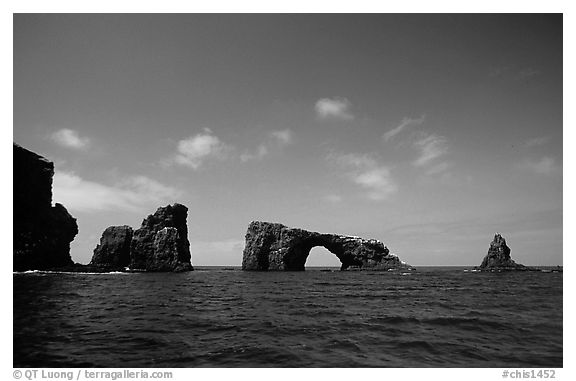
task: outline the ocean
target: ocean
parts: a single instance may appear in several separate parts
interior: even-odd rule
[[[479,273],[460,267],[420,267],[414,272],[347,272],[313,269],[302,272],[244,272],[237,268],[216,268],[199,268],[190,273],[128,273],[94,274],[34,272],[13,274],[13,345],[13,367],[418,367],[563,367],[563,274],[556,272]]]

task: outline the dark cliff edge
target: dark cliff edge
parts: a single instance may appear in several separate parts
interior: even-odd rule
[[[103,232],[99,245],[95,248],[93,256],[89,266],[97,271],[173,272],[192,271],[191,258],[189,246],[187,224],[186,220],[188,208],[181,204],[177,203],[158,208],[157,211],[144,219],[140,228],[134,231],[130,226],[111,226]]]
[[[259,271],[276,270],[301,271],[305,270],[305,263],[311,249],[316,246],[322,246],[337,256],[342,263],[341,270],[372,270],[389,271],[400,270],[407,271],[414,270],[411,266],[403,262],[395,255],[390,253],[387,247],[380,241],[373,239],[363,239],[359,237],[331,234],[318,233],[296,228],[290,228],[278,223],[254,221],[248,227],[242,265],[243,270]]]
[[[64,206],[58,203],[52,206],[52,181],[54,173],[54,164],[43,157],[14,143],[13,150],[13,271],[42,270],[49,270],[74,266],[70,253],[70,244],[79,231],[75,218],[70,215]]]

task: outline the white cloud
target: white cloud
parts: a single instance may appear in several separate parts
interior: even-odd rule
[[[531,148],[544,145],[545,144],[549,141],[549,137],[537,137],[529,139],[524,143],[524,147]]]
[[[211,157],[216,158],[220,158],[224,157],[229,147],[225,144],[209,129],[205,128],[203,132],[191,137],[179,141],[177,147],[177,153],[174,159],[174,162],[181,165],[187,166],[193,169],[198,169],[206,159]]]
[[[293,139],[293,135],[291,130],[289,129],[285,129],[283,130],[271,131],[270,135],[276,142],[282,145],[287,145],[292,143]]]
[[[60,145],[66,147],[78,150],[84,149],[88,147],[90,143],[90,139],[83,137],[79,136],[78,132],[74,130],[64,128],[59,130],[55,132],[50,135],[51,139]]]
[[[554,158],[548,156],[544,156],[539,160],[535,161],[530,159],[528,159],[520,163],[520,167],[525,170],[532,172],[536,174],[544,175],[548,175],[556,172],[557,168]]]
[[[182,196],[182,192],[172,187],[161,184],[157,181],[144,176],[132,176],[117,184],[110,186],[91,181],[85,180],[73,173],[62,171],[55,172],[53,187],[54,201],[62,203],[68,210],[86,212],[123,210],[134,212],[138,212],[153,209],[160,204],[176,202]]]
[[[387,166],[381,165],[373,156],[365,154],[355,154],[350,154],[339,155],[331,154],[327,158],[339,165],[345,172],[347,177],[353,182],[365,190],[365,194],[369,199],[379,201],[387,199],[399,189],[391,175],[390,170]]]
[[[242,162],[246,162],[252,160],[259,160],[263,158],[268,154],[268,150],[266,146],[264,145],[259,145],[255,153],[245,152],[240,155],[240,158]]]
[[[414,144],[420,152],[419,156],[413,163],[413,165],[419,167],[426,166],[434,160],[444,155],[448,152],[447,142],[445,138],[443,137],[431,134],[424,137],[416,141]]]
[[[388,198],[389,196],[397,191],[397,187],[394,181],[392,180],[389,169],[385,167],[377,168],[364,171],[354,175],[353,178],[354,182],[368,190],[367,197],[373,200],[383,200]]]
[[[322,119],[330,119],[353,120],[355,116],[350,112],[351,104],[348,99],[344,98],[336,97],[334,98],[323,98],[318,100],[315,105],[315,109],[318,117]]]
[[[359,154],[351,153],[349,154],[343,154],[339,155],[333,154],[329,155],[329,159],[330,159],[344,166],[359,168],[369,168],[377,166],[377,161],[371,155],[365,154]]]
[[[410,138],[406,140],[412,144],[418,151],[418,157],[412,163],[413,166],[425,169],[427,175],[431,176],[444,175],[450,175],[446,172],[454,165],[446,161],[439,162],[436,160],[448,153],[448,148],[447,139],[441,136],[424,132],[419,130]],[[406,129],[416,127],[422,125],[425,120],[425,114],[418,118],[403,118],[402,122],[396,127],[383,134],[384,141],[389,141]]]
[[[401,123],[396,127],[394,129],[390,130],[383,134],[384,141],[388,141],[398,134],[403,130],[407,128],[419,125],[421,125],[424,121],[425,116],[421,116],[421,117],[416,119],[414,118],[410,118],[406,117],[402,119]]]
[[[441,162],[439,163],[434,165],[429,168],[426,172],[427,175],[439,175],[443,173],[453,166],[453,164],[448,162]]]
[[[293,141],[293,135],[291,129],[287,129],[283,130],[279,130],[268,132],[268,137],[266,142],[259,145],[255,152],[246,151],[240,155],[240,161],[245,162],[255,160],[261,160],[270,153],[269,146],[274,146],[278,148],[291,144]]]

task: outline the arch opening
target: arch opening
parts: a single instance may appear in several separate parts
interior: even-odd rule
[[[338,257],[323,246],[316,246],[312,247],[307,257],[305,264],[305,269],[312,268],[341,268],[342,263]]]
[[[341,263],[341,269],[348,267],[342,261],[344,252],[344,248],[337,244],[335,245],[322,236],[307,238],[293,245],[284,257],[284,266],[286,270],[299,271],[304,271],[306,262],[309,256],[311,249],[315,247],[322,247],[334,255]]]

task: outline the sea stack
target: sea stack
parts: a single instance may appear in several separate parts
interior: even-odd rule
[[[242,269],[259,271],[274,270],[281,270],[304,271],[305,263],[311,249],[316,246],[322,246],[337,256],[342,264],[341,270],[351,269],[366,270],[411,270],[412,267],[404,263],[395,255],[390,253],[387,247],[380,241],[373,239],[363,239],[358,237],[332,234],[325,234],[287,227],[281,224],[257,221],[252,221],[249,226],[246,235],[246,242],[243,256]]]
[[[70,244],[79,231],[76,221],[68,212],[64,206],[58,203],[52,206],[52,183],[54,172],[54,164],[45,158],[18,145],[13,144],[13,257],[13,271],[56,269],[73,265],[70,253]]]
[[[130,250],[133,233],[133,229],[129,226],[112,226],[107,228],[103,233],[99,243],[95,249],[90,265],[109,271],[117,271],[122,270],[129,266],[130,262]]]
[[[188,271],[193,270],[191,263],[191,256],[189,246],[187,226],[187,207],[181,204],[176,203],[168,206],[158,208],[156,212],[144,219],[140,228],[134,232],[131,244],[131,254],[130,269],[135,270],[158,271]]]
[[[517,264],[513,259],[512,261],[510,254],[511,250],[507,245],[505,240],[498,232],[491,243],[487,254],[484,258],[479,268],[480,270],[487,271],[523,271],[527,270],[527,267],[521,264]]]
[[[111,271],[129,269],[135,271],[170,272],[193,271],[189,246],[187,224],[187,216],[188,208],[181,204],[177,203],[158,208],[156,212],[144,219],[140,228],[134,231],[130,226],[111,226],[104,231],[99,245],[95,248],[93,257],[90,265]]]

